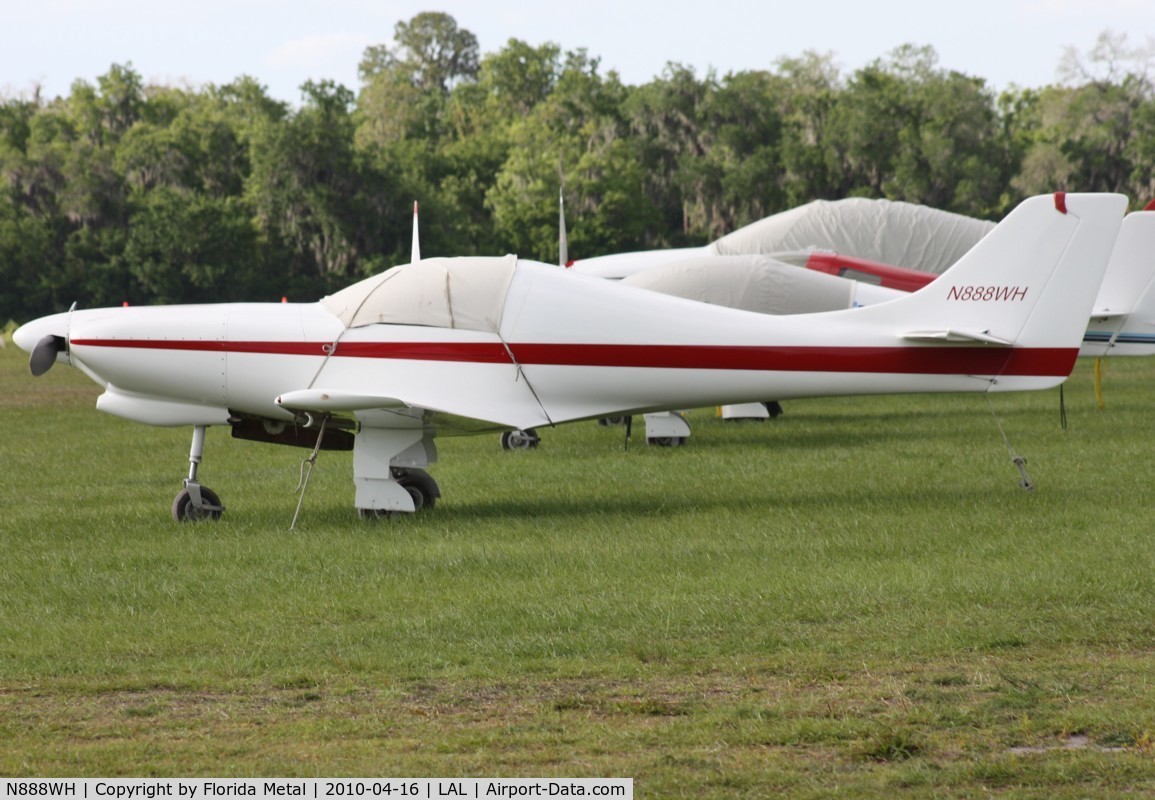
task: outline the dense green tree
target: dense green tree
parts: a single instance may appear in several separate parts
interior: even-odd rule
[[[1013,129],[1023,151],[1023,164],[1011,182],[1021,194],[1055,190],[1123,192],[1141,205],[1147,202],[1153,190],[1151,124],[1155,91],[1150,75],[1155,68],[1155,55],[1149,47],[1129,48],[1125,35],[1104,33],[1086,57],[1069,49],[1059,69],[1065,82],[1034,90],[1023,90],[1018,97]]]
[[[704,160],[709,144],[703,107],[710,92],[716,88],[712,73],[705,82],[698,79],[693,69],[679,64],[669,63],[661,77],[631,92],[625,107],[644,171],[644,193],[661,216],[656,226],[645,232],[642,247],[654,247],[704,242],[708,236],[705,214],[702,204],[702,183],[695,167]],[[692,208],[699,212],[695,221]]]
[[[511,151],[515,126],[551,95],[562,69],[560,47],[549,42],[536,48],[512,38],[504,48],[481,59],[476,82],[463,82],[454,87],[445,108],[443,134],[435,155],[429,159],[425,181],[433,194],[431,208],[436,216],[422,222],[423,238],[428,235],[437,249],[428,252],[455,252],[493,254],[507,252],[513,247],[496,229],[486,198]]]
[[[999,208],[1012,161],[994,107],[994,98],[982,80],[938,69],[934,48],[906,46],[854,73],[832,109],[827,130],[830,156],[834,161],[829,173],[842,176],[840,185],[832,186],[836,196],[862,196],[902,200],[974,216],[989,216]]]
[[[363,220],[358,203],[364,195],[363,177],[353,148],[352,91],[331,82],[305,84],[305,106],[279,125],[258,129],[252,141],[252,172],[247,190],[262,230],[284,260],[286,281],[325,286],[329,277],[345,277],[355,273],[354,263],[360,254],[361,240],[356,225]]]
[[[472,33],[459,27],[450,15],[437,12],[423,12],[408,22],[397,22],[393,45],[375,45],[366,49],[359,66],[359,74],[363,84],[358,102],[362,129],[359,133],[362,144],[372,143],[381,144],[406,138],[435,139],[440,136],[441,113],[451,89],[462,82],[471,82],[476,79],[479,63],[477,39]]]
[[[568,53],[554,90],[525,117],[510,125],[511,150],[486,197],[496,231],[513,253],[554,263],[559,257],[558,195],[564,195],[568,218],[570,253],[591,255],[631,248],[640,240],[653,212],[641,193],[643,174],[621,108],[627,91],[614,72],[602,78],[598,61],[580,50]]]
[[[701,80],[687,67],[670,63],[660,78],[632,92],[627,108],[646,170],[646,194],[661,212],[662,230],[647,233],[647,243],[680,244],[705,242],[782,208],[785,199],[781,162],[783,130],[781,95],[782,80],[766,72],[744,72],[718,79],[712,72]]]
[[[689,230],[712,239],[783,208],[784,200],[781,178],[780,154],[782,135],[782,121],[777,102],[777,81],[766,72],[744,72],[711,82],[713,88],[705,97],[699,112],[705,130],[697,143],[704,149],[700,156],[679,158],[677,184],[683,197],[684,222]]]
[[[474,116],[474,109],[451,102],[451,96],[475,83],[479,68],[479,51],[476,37],[445,13],[425,12],[395,26],[393,45],[375,45],[365,50],[359,69],[362,84],[357,100],[355,136],[356,151],[364,157],[368,166],[397,193],[396,200],[379,209],[391,217],[381,223],[390,230],[390,254],[374,261],[374,268],[407,260],[409,239],[400,235],[400,225],[408,226],[411,216],[401,210],[416,200],[424,207],[422,237],[430,253],[469,252],[469,242],[452,233],[458,221],[473,225],[474,234],[488,227],[477,222],[472,210],[477,207],[477,184],[468,145],[454,153],[449,152],[465,119]],[[493,174],[487,170],[483,181]],[[463,200],[461,194],[474,196]]]
[[[776,64],[776,74],[781,82],[779,113],[782,119],[783,131],[780,153],[784,207],[794,207],[818,198],[836,198],[844,195],[842,187],[843,170],[834,157],[832,146],[831,117],[844,90],[844,82],[832,55],[807,51],[800,57],[780,59]]]
[[[831,54],[808,53],[776,62],[773,69],[700,77],[686,66],[671,63],[659,78],[638,87],[627,86],[585,52],[515,40],[482,57],[476,37],[444,13],[423,13],[395,26],[393,42],[365,49],[358,93],[330,82],[307,82],[298,108],[272,99],[252,77],[198,89],[146,85],[130,64],[114,65],[94,82],[76,81],[65,98],[0,98],[0,321],[81,305],[314,297],[363,274],[409,260],[412,201],[420,201],[422,250],[425,256],[509,252],[553,262],[558,256],[557,199],[564,196],[571,255],[578,257],[643,248],[701,243],[769,214],[818,198],[885,196],[996,220],[1024,195],[1060,189],[1125,192],[1140,206],[1155,196],[1155,49],[1129,46],[1125,35],[1105,33],[1088,55],[1068,52],[1055,85],[1012,89],[995,98],[982,79],[940,69],[932,48],[905,46],[843,78]]]
[[[122,257],[135,282],[135,288],[152,302],[168,303],[237,300],[259,295],[262,287],[251,286],[258,259],[257,232],[238,197],[221,198],[165,187],[139,195],[139,207],[133,213]],[[277,294],[269,292],[264,299],[273,300]]]
[[[57,270],[51,267],[59,252],[59,232],[53,228],[51,221],[36,217],[7,197],[0,197],[0,319],[15,319],[26,321],[31,315],[59,307],[64,300]]]
[[[365,51],[360,67],[361,78],[367,81],[381,74],[393,72],[404,74],[414,87],[424,92],[445,95],[461,79],[475,79],[479,64],[479,49],[476,35],[459,27],[452,16],[439,12],[422,12],[407,22],[398,22],[394,29],[394,46],[382,45],[372,46]]]

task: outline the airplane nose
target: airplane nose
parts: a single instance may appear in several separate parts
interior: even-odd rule
[[[39,320],[20,326],[12,335],[13,341],[16,345],[26,352],[31,353],[37,342],[44,336],[39,331],[42,326],[38,326]]]
[[[19,347],[30,354],[30,368],[34,376],[42,375],[56,362],[58,353],[66,351],[66,335],[68,328],[68,314],[58,314],[37,319],[22,326],[13,333],[13,341]]]

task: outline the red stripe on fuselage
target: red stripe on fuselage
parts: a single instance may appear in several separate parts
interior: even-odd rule
[[[803,372],[1049,376],[1066,376],[1073,370],[1078,348],[1006,348],[990,346],[809,347],[593,344],[509,344],[509,350],[497,343],[376,342],[340,342],[333,357],[417,360],[445,362],[511,364],[510,351],[521,365],[737,370]],[[331,342],[256,342],[252,341],[75,339],[70,344],[76,346],[324,357]]]
[[[896,347],[769,347],[523,344],[510,346],[521,364],[774,371],[855,373],[1015,375],[1045,376],[1068,375],[1075,364],[1078,349],[916,346]]]

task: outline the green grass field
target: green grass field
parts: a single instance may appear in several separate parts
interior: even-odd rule
[[[546,431],[537,452],[504,453],[494,435],[438,441],[442,460],[431,468],[445,496],[433,512],[373,524],[355,517],[349,453],[321,453],[296,531],[289,532],[303,451],[232,440],[223,429],[210,429],[201,477],[229,507],[220,523],[176,524],[168,509],[186,471],[189,430],[141,427],[94,411],[97,388],[71,367],[32,380],[23,354],[10,344],[0,354],[0,769],[7,776],[632,776],[637,797],[1027,797],[1121,797],[1155,789],[1155,548],[1151,493],[1155,359],[1120,359],[1107,363],[1102,411],[1095,406],[1091,361],[1081,361],[1066,388],[1067,429],[1060,425],[1059,392],[993,396],[929,396],[793,401],[775,422],[726,423],[695,410],[691,442],[679,449],[647,447],[639,435],[624,449],[624,430],[583,423]],[[1021,489],[992,408],[1037,483],[1033,495]]]

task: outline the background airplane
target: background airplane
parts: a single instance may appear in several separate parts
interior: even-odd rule
[[[207,427],[228,425],[237,438],[309,447],[352,449],[356,508],[364,517],[431,508],[441,491],[424,467],[436,460],[435,436],[546,425],[653,411],[792,397],[910,392],[991,392],[1044,389],[1068,377],[1126,207],[1126,198],[1111,194],[1062,194],[1027,199],[934,284],[891,302],[856,309],[794,316],[773,316],[700,303],[508,257],[429,259],[385,271],[312,304],[252,303],[75,310],[29,322],[13,334],[38,374],[59,360],[76,366],[104,388],[96,408],[145,424],[193,427],[188,476],[172,507],[176,519],[217,518],[223,509],[218,496],[198,482]]]
[[[664,265],[676,260],[730,256],[773,255],[781,260],[788,253],[794,263],[806,261],[812,254],[827,259],[833,254],[844,254],[871,262],[941,274],[995,227],[993,223],[919,205],[881,199],[849,198],[835,201],[819,200],[770,216],[725,235],[703,247],[630,252],[575,260],[570,266],[575,271],[606,278],[621,279],[645,269]]]

